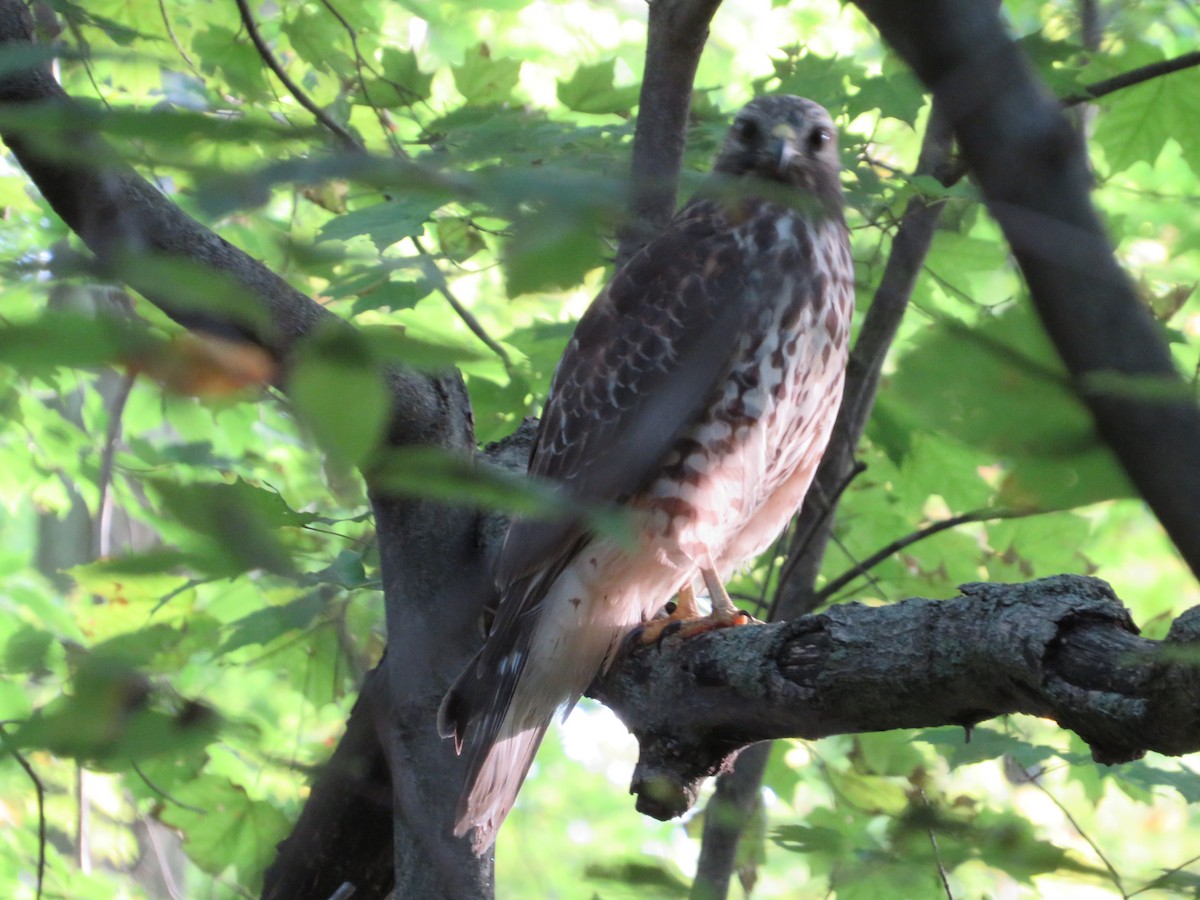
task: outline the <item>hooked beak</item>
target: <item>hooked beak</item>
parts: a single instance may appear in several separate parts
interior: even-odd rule
[[[781,124],[775,127],[772,132],[773,139],[772,148],[778,175],[785,176],[802,155],[797,146],[797,134],[789,125]]]

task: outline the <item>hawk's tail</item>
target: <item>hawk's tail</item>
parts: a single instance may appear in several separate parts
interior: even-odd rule
[[[513,805],[552,717],[554,710],[530,723],[528,716],[515,717],[512,707],[512,689],[498,691],[496,683],[486,684],[477,676],[477,668],[474,662],[459,677],[446,695],[439,710],[439,730],[444,737],[453,736],[457,750],[461,751],[468,728],[471,732],[467,755],[467,788],[460,802],[454,832],[458,837],[473,829],[472,845],[476,854],[483,854],[493,844],[497,832]]]

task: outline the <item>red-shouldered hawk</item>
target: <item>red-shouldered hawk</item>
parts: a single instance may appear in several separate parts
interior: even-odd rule
[[[530,474],[557,481],[566,493],[589,503],[620,504],[635,512],[639,539],[633,548],[590,533],[581,521],[513,520],[495,570],[500,599],[495,625],[483,648],[448,692],[438,719],[442,733],[467,746],[469,774],[455,833],[473,830],[475,851],[485,852],[510,809],[555,711],[569,709],[610,661],[623,635],[651,617],[675,594],[686,607],[697,585],[712,596],[714,624],[731,624],[739,617],[722,585],[732,572],[770,545],[803,501],[831,433],[842,392],[853,305],[853,269],[844,217],[835,129],[825,108],[793,95],[752,100],[737,116],[715,162],[712,180],[672,220],[666,229],[617,272],[577,325],[552,382],[529,467]]]

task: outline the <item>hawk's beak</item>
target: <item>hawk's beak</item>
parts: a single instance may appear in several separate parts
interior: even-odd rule
[[[772,131],[773,140],[772,146],[777,172],[781,175],[786,174],[801,157],[801,153],[797,146],[797,136],[795,130],[785,124],[779,124]]]

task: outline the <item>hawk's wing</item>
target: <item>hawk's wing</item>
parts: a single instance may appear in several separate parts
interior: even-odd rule
[[[530,474],[557,482],[568,495],[591,504],[621,503],[648,485],[677,439],[707,408],[718,385],[724,381],[738,337],[745,328],[747,276],[728,222],[714,201],[698,201],[683,210],[664,234],[650,243],[616,274],[579,323],[554,376],[529,467]],[[510,527],[496,568],[497,581],[502,590],[531,575],[557,573],[579,550],[584,529],[578,518],[551,521],[519,520]],[[530,613],[540,599],[536,590],[525,596],[519,613]]]

